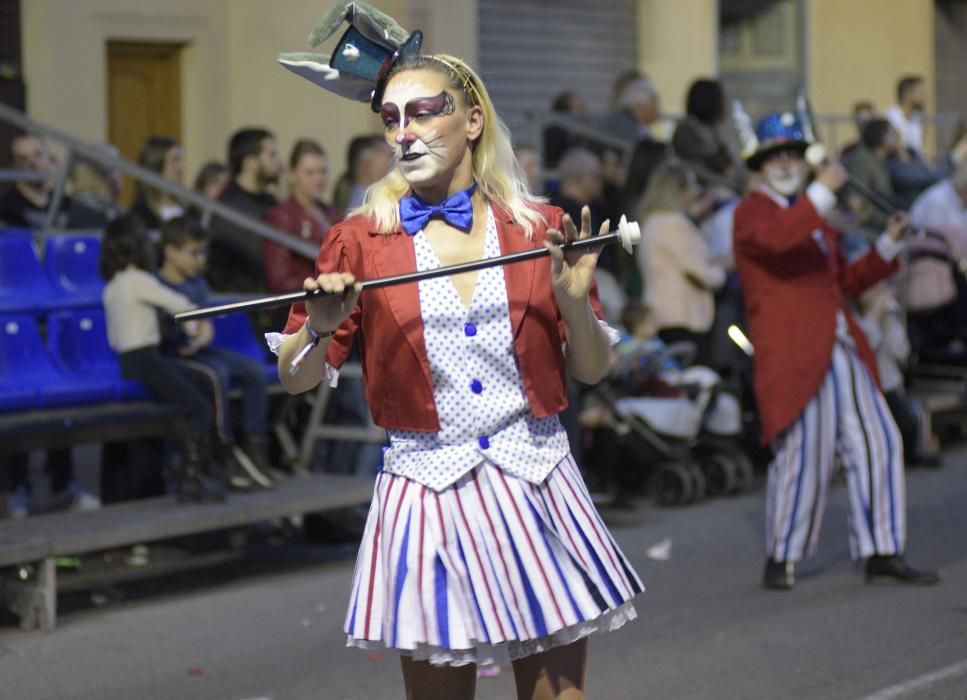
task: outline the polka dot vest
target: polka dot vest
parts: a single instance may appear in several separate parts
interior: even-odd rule
[[[437,433],[389,430],[390,446],[384,457],[384,470],[412,479],[437,491],[445,488],[482,461],[489,461],[509,474],[539,484],[569,452],[568,437],[556,416],[539,419],[532,416],[515,355],[503,267],[498,266],[480,270],[468,311],[449,277],[419,281],[420,306],[436,407],[442,429]],[[440,268],[441,264],[422,231],[413,237],[418,271]],[[501,254],[494,214],[489,209],[483,257],[496,257]]]

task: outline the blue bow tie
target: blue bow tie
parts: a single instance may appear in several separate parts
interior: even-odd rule
[[[471,198],[476,188],[476,184],[453,195],[440,204],[430,204],[415,195],[405,197],[400,200],[400,215],[402,227],[408,235],[414,235],[424,228],[430,219],[436,217],[441,217],[449,224],[466,232],[471,230],[473,219],[473,207]]]

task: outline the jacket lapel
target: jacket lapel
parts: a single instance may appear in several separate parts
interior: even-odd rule
[[[425,363],[426,359],[425,343],[422,323],[418,284],[408,283],[383,287],[377,291],[383,295],[396,321],[416,355]],[[417,268],[415,250],[412,239],[401,230],[390,234],[370,233],[370,239],[373,244],[373,260],[375,271],[380,278],[414,272]]]
[[[531,259],[522,262],[518,262],[504,266],[504,274],[507,291],[509,310],[512,327],[512,334],[516,338],[530,301],[538,259]],[[502,255],[523,251],[535,247],[535,242],[526,238],[523,228],[514,221],[508,212],[495,206],[494,213],[496,220],[498,237]]]

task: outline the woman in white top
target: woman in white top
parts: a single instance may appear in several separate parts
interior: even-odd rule
[[[161,335],[157,313],[159,309],[172,314],[195,307],[187,298],[164,285],[150,271],[149,242],[143,225],[136,215],[126,215],[113,220],[107,225],[102,241],[99,271],[107,283],[102,295],[104,305],[109,345],[118,353],[122,377],[141,383],[163,400],[181,406],[188,414],[182,439],[183,456],[181,473],[177,475],[176,492],[181,500],[223,499],[224,491],[201,473],[208,467],[211,457],[207,436],[212,419],[211,403],[188,379],[187,371],[174,360],[163,356],[160,349]]]
[[[699,363],[707,358],[708,334],[713,324],[715,308],[715,291],[725,283],[726,271],[722,265],[713,261],[707,244],[701,232],[692,222],[686,213],[696,201],[698,188],[695,176],[688,166],[671,159],[660,166],[650,180],[641,208],[640,217],[643,222],[642,241],[637,251],[637,259],[644,283],[644,302],[651,312],[660,336],[665,343],[688,341],[695,344]]]

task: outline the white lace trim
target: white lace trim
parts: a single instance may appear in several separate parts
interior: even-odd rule
[[[496,645],[481,643],[471,649],[450,649],[434,645],[420,644],[414,649],[397,649],[402,653],[410,656],[416,661],[427,661],[434,666],[459,666],[474,664],[481,666],[494,665],[516,660],[560,646],[565,646],[596,633],[614,631],[638,617],[632,601],[628,601],[616,608],[606,612],[596,618],[571,625],[549,635],[533,639],[511,641]],[[349,636],[346,646],[375,651],[391,649],[385,642],[359,639]]]
[[[286,334],[275,332],[268,332],[263,335],[270,350],[274,355],[278,356],[282,344],[293,334]]]
[[[619,331],[610,325],[604,320],[598,319],[599,324],[606,332],[609,339],[610,345],[615,346],[621,341],[621,335]]]
[[[286,334],[275,332],[268,332],[263,335],[270,350],[274,355],[278,356],[282,344],[294,334]],[[330,388],[335,388],[338,384],[340,372],[339,368],[334,367],[327,362],[326,365],[326,375]]]

